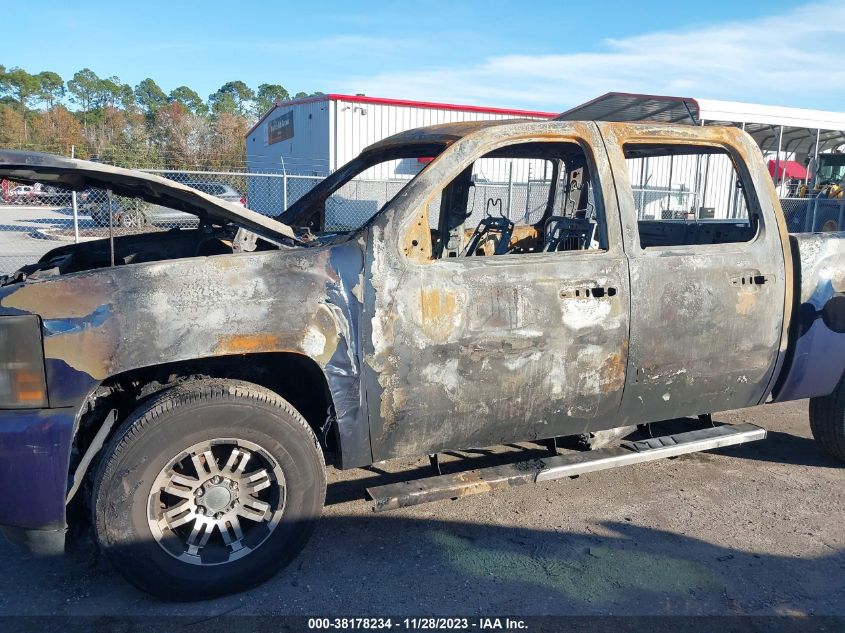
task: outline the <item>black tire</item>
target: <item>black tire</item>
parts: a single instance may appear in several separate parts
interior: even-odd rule
[[[845,377],[843,377],[832,394],[822,397],[810,398],[809,415],[812,435],[819,446],[827,453],[840,460],[845,461]]]
[[[94,482],[92,498],[93,520],[97,541],[117,569],[130,583],[147,592],[168,600],[196,600],[237,592],[262,583],[295,558],[308,540],[321,513],[326,489],[324,457],[314,433],[300,414],[285,400],[263,387],[241,381],[209,379],[189,382],[154,395],[130,415],[106,448]],[[182,544],[169,532],[170,542],[155,536],[148,512],[154,512],[153,484],[187,448],[216,438],[231,438],[260,446],[265,457],[283,472],[280,519],[257,546],[239,558],[218,564],[194,564],[180,560],[166,550],[162,542]]]

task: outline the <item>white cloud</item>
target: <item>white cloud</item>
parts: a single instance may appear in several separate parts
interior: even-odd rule
[[[673,32],[655,32],[619,39],[604,40],[595,52],[534,55],[506,54],[468,65],[457,58],[449,67],[411,68],[397,72],[351,77],[336,85],[340,90],[392,97],[563,110],[608,91],[642,92],[842,110],[845,102],[845,2],[803,5],[783,14],[752,20],[701,26]]]

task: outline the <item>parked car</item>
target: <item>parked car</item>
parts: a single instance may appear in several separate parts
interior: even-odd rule
[[[29,185],[20,185],[11,189],[6,196],[6,201],[11,204],[20,205],[27,205],[34,204],[33,200],[34,196],[34,187]]]
[[[835,233],[789,235],[769,173],[754,139],[736,127],[518,120],[454,123],[404,132],[378,142],[328,177],[275,220],[150,174],[32,153],[0,152],[0,176],[75,182],[192,213],[204,221],[201,229],[139,235],[61,246],[0,282],[0,520],[7,536],[41,551],[62,552],[72,506],[89,507],[98,544],[132,584],[167,599],[198,599],[256,586],[290,562],[305,547],[326,499],[326,464],[347,470],[394,458],[432,456],[433,475],[367,489],[378,512],[762,439],[766,431],[751,424],[714,424],[710,412],[810,397],[810,429],[821,449],[845,461],[845,236]],[[719,207],[707,220],[641,218],[631,186],[631,163],[678,155],[715,158],[737,168],[742,214]],[[328,227],[326,202],[358,176],[384,162],[435,157],[387,203],[342,232]],[[540,210],[473,207],[475,162],[492,159],[546,161],[550,166]],[[548,442],[548,457],[439,475],[436,455],[443,451],[521,441]],[[667,435],[618,440],[643,425],[669,420]],[[586,451],[558,452],[560,437],[576,438]]]
[[[72,204],[72,191],[68,189],[49,185],[42,185],[36,184],[32,193],[32,197],[33,203],[48,206],[67,207]]]
[[[54,186],[37,183],[33,185],[21,185],[15,187],[8,192],[6,201],[13,204],[30,205],[67,206],[71,205],[72,195],[71,190]]]
[[[142,226],[148,224],[171,227],[187,227],[196,226],[198,221],[195,215],[179,211],[156,204],[138,204],[137,202],[113,197],[112,204],[113,221],[115,226],[128,227]],[[246,198],[227,183],[198,181],[189,181],[181,184],[240,206],[246,206]],[[91,208],[90,213],[93,221],[100,226],[108,226],[109,208],[105,194],[101,194],[101,202]]]

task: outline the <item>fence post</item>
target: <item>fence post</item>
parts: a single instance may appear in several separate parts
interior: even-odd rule
[[[76,191],[72,190],[72,209],[73,219],[74,235],[75,243],[79,243],[80,238],[79,236],[78,213],[78,205]],[[71,158],[75,158],[75,145],[71,145]]]
[[[528,168],[528,172],[526,186],[525,218],[524,219],[525,223],[529,223],[530,213],[530,188],[532,173],[532,166],[529,162]]]
[[[282,211],[287,210],[288,204],[288,178],[287,173],[283,173],[283,207]]]
[[[667,205],[667,209],[670,213],[668,218],[660,218],[663,219],[671,219],[673,215],[670,210],[671,210],[671,198],[672,188],[673,166],[673,159],[674,155],[670,154],[669,159],[669,173],[667,195],[666,201]]]
[[[513,164],[512,160],[509,164],[508,189],[508,193],[507,216],[509,220],[512,216],[511,211],[513,191]]]
[[[640,179],[639,205],[638,212],[638,219],[642,219],[645,215],[644,197],[646,184],[645,173],[648,166],[648,157],[644,157],[641,164]]]
[[[812,210],[812,214],[808,214],[805,218],[805,232],[814,232],[818,206],[819,199],[819,195],[817,194],[814,199]]]

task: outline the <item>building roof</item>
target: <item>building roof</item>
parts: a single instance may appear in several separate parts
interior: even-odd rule
[[[558,113],[467,105],[385,98],[373,97],[362,95],[349,95],[332,93],[276,102],[274,106],[257,121],[245,135],[249,137],[276,109],[323,101],[338,101],[387,105],[419,108],[495,114],[517,117],[551,119],[556,117]]]
[[[366,148],[366,151],[380,151],[390,147],[414,144],[427,145],[438,145],[447,146],[476,131],[487,128],[519,123],[536,122],[524,119],[507,119],[501,120],[465,121],[438,124],[399,132],[378,141]]]
[[[763,151],[776,151],[780,138],[780,129],[783,125],[782,149],[788,152],[810,152],[815,144],[818,129],[820,151],[845,144],[845,113],[807,109],[671,96],[610,92],[566,111],[559,116],[558,120],[651,121],[659,121],[694,125],[707,124],[741,125],[752,135]]]

